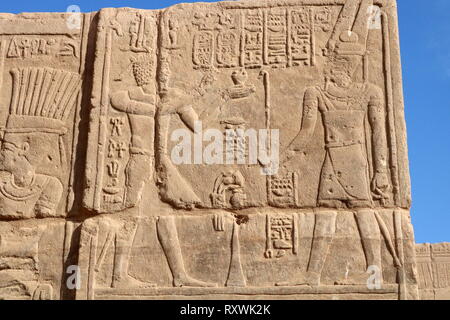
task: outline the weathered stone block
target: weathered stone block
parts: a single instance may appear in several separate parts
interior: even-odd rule
[[[73,25],[75,17],[65,14],[2,15],[0,19],[1,123],[2,142],[0,171],[0,274],[0,296],[5,298],[80,299],[274,298],[279,299],[418,299],[414,236],[409,213],[411,203],[402,92],[396,6],[392,0],[278,0],[182,4],[162,10],[108,9],[78,16],[80,25]]]

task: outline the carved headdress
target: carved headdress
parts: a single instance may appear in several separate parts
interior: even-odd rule
[[[373,0],[347,0],[339,16],[334,29],[327,44],[327,50],[328,61],[325,72],[327,72],[332,68],[344,71],[351,75],[361,66],[363,66],[363,78],[368,79],[367,42],[371,25],[371,16],[376,10]]]
[[[18,68],[11,70],[12,80],[12,95],[9,113],[4,134],[4,141],[15,144],[26,142],[30,145],[29,161],[38,167],[46,167],[53,172],[65,159],[62,137],[67,131],[67,120],[75,104],[80,88],[81,79],[79,74],[50,68],[26,67],[28,68]]]
[[[146,57],[142,58],[134,59],[132,61],[132,69],[134,77],[138,86],[141,87],[146,85],[152,82],[153,80],[153,63],[150,58]]]
[[[80,76],[76,73],[48,68],[35,68],[23,68],[13,69],[11,72],[13,79],[13,87],[10,111],[6,127],[7,132],[43,131],[43,132],[64,134],[66,129],[65,123],[75,103],[80,87]]]
[[[366,55],[368,34],[370,26],[371,14],[374,9],[373,0],[347,0],[340,14],[330,38],[327,46],[331,53],[342,55],[353,55],[362,56]]]

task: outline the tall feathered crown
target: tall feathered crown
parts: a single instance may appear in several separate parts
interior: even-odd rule
[[[49,68],[45,68],[27,67],[28,68],[17,68],[10,71],[13,79],[11,104],[5,132],[18,132],[41,131],[52,133],[64,134],[66,130],[66,121],[75,104],[75,101],[79,92],[81,79],[79,74],[66,71]]]

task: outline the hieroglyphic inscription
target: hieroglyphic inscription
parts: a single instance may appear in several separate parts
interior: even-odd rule
[[[332,13],[328,7],[318,8],[305,6],[297,9],[263,10],[245,10],[241,14],[231,11],[225,15],[221,15],[212,13],[206,16],[196,17],[193,24],[198,26],[199,32],[194,36],[193,57],[194,66],[215,66],[219,68],[232,68],[239,65],[248,68],[254,68],[269,65],[276,67],[305,66],[313,66],[315,62],[315,32],[317,28],[327,31],[331,28]],[[229,25],[223,21],[232,21],[235,23]],[[212,60],[214,54],[217,59]]]
[[[270,204],[276,207],[293,207],[298,206],[298,173],[292,172],[283,177],[274,177],[272,176],[268,178],[269,190],[268,189],[269,204]]]
[[[307,8],[296,10],[292,10],[288,11],[288,16],[290,29],[289,44],[288,51],[289,49],[289,65],[311,65],[314,58],[314,30],[312,20],[313,9]]]
[[[68,56],[78,58],[79,56],[79,45],[76,41],[68,39],[45,38],[17,36],[11,39],[7,53],[7,58],[22,58],[20,59],[35,58],[45,56],[51,57]]]
[[[289,251],[296,255],[298,251],[298,237],[297,214],[291,215],[267,215],[266,220],[266,250],[264,254],[267,259],[284,257]]]
[[[418,298],[414,237],[409,214],[409,186],[397,40],[394,6],[375,0],[241,1],[212,4],[188,4],[157,11],[112,8],[81,15],[82,29],[74,31],[67,28],[64,14],[46,20],[35,14],[0,17],[0,94],[5,106],[0,113],[0,220],[0,283],[0,298],[16,293],[32,299],[75,298],[80,299],[214,297],[337,298],[414,299]],[[449,286],[447,246],[429,246],[430,263],[419,268],[421,275],[430,270],[421,284],[436,292]],[[79,267],[81,284],[70,289],[64,278],[68,266]],[[368,10],[374,4],[379,5],[381,21],[378,29],[368,28]],[[376,290],[368,287],[368,274],[372,270],[377,271]],[[175,157],[190,155],[195,161],[179,163]],[[205,160],[214,145],[215,163]]]
[[[214,43],[213,34],[207,31],[203,31],[195,35],[194,39],[193,54],[193,60],[195,65],[199,67],[207,67],[205,68],[211,67],[214,53]]]

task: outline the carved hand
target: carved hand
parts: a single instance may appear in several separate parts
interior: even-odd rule
[[[388,197],[387,193],[390,187],[390,185],[387,173],[378,173],[380,172],[376,173],[372,181],[371,187],[372,191],[377,199],[384,199],[388,198]]]
[[[173,110],[172,112],[185,105],[189,104],[188,96],[181,90],[177,88],[169,88],[168,91],[163,94],[161,102],[161,106],[164,111],[167,111],[168,109]]]
[[[296,154],[300,153],[305,150],[306,146],[305,140],[307,140],[302,132],[300,132],[291,143],[284,152],[280,161],[282,164],[291,160]]]
[[[129,90],[129,95],[130,99],[135,101],[145,103],[154,105],[156,100],[156,98],[155,94],[151,94],[144,92],[140,87],[138,88]]]
[[[297,152],[298,151],[292,148],[288,148],[283,154],[280,163],[283,164],[289,161],[296,155]]]

